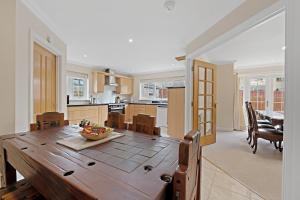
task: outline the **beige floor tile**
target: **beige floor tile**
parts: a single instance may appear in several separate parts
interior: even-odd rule
[[[202,183],[201,187],[201,194],[202,200],[259,200],[263,200],[263,199],[246,187],[210,162],[203,158],[202,163],[202,174],[201,179]]]

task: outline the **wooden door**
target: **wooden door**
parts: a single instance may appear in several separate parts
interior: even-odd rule
[[[199,130],[201,134],[201,145],[203,146],[215,143],[216,141],[216,81],[216,66],[212,64],[198,60],[194,60],[193,67],[193,130]]]
[[[56,111],[57,106],[56,97],[56,56],[44,48],[39,45],[35,43],[34,46],[34,59],[33,80],[33,84],[34,114],[34,121],[37,115],[46,112],[52,112]]]

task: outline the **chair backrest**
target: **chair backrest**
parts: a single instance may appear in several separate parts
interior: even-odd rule
[[[180,143],[179,150],[179,157],[178,166],[174,176],[173,185],[173,200],[200,200],[200,187],[201,165],[201,156],[200,137],[200,133],[197,131],[191,131],[185,136],[183,141]]]
[[[250,101],[249,103],[249,107],[252,124],[252,127],[255,132],[259,131],[258,130],[258,126],[257,119],[256,115],[255,110],[254,110],[252,105]]]
[[[55,127],[60,127],[66,125],[66,123],[64,119],[64,113],[52,112],[47,112],[36,116],[36,120],[37,130],[43,130]]]
[[[245,104],[247,115],[248,121],[248,125],[251,129],[252,127],[252,121],[251,112],[249,108],[249,104],[252,104],[250,102],[246,101]]]
[[[134,131],[143,133],[151,135],[155,135],[157,131],[158,128],[155,127],[156,121],[156,117],[154,117],[149,115],[141,114],[136,115],[138,116],[133,116],[133,122],[131,126],[130,125],[130,129]]]
[[[125,115],[118,112],[110,112],[108,115],[108,119],[105,123],[105,127],[106,126],[113,128],[122,129],[126,129],[125,119]]]

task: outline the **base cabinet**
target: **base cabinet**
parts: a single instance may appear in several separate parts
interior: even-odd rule
[[[108,116],[108,106],[106,105],[103,105],[99,106],[84,106],[68,107],[68,119],[70,124],[79,124],[84,118],[92,123],[96,123],[101,125],[102,126],[104,125],[104,121],[106,121]]]
[[[139,114],[145,114],[157,117],[157,107],[156,105],[152,105],[136,104],[130,104],[125,107],[125,116],[126,122],[132,122],[133,118],[133,116],[135,116]]]

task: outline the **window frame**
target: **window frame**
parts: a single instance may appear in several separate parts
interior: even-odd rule
[[[183,82],[183,87],[185,84],[185,79],[182,75],[182,77],[175,77],[164,79],[144,79],[139,81],[139,100],[144,101],[167,101],[168,99],[167,92],[165,98],[157,97],[157,89],[159,87],[163,90],[173,86],[176,84],[176,82]],[[153,96],[151,99],[149,96],[147,97],[142,94],[146,93],[143,90],[145,84],[149,84],[153,85],[154,90],[153,92]],[[170,82],[173,82],[171,85]],[[159,97],[161,95],[159,94],[158,94]],[[179,84],[181,83],[178,83]],[[148,93],[149,95],[149,92]]]
[[[89,81],[88,74],[73,72],[67,72],[67,94],[69,95],[70,101],[85,100],[89,100]],[[73,88],[77,87],[80,87],[80,85],[76,86],[74,84],[74,80],[79,80],[79,84],[82,79],[83,83],[83,96],[76,96],[74,95],[75,89]]]
[[[266,81],[266,86],[265,91],[266,89],[265,96],[265,110],[268,111],[280,112],[284,112],[284,110],[282,111],[274,111],[274,93],[273,88],[274,90],[274,85],[273,80],[276,78],[281,78],[285,79],[285,78],[284,74],[278,73],[273,73],[275,74],[270,74],[258,75],[254,74],[240,75],[239,76],[243,82],[244,86],[243,97],[243,102],[247,101],[251,101],[250,96],[251,87],[250,86],[250,81],[251,79],[260,78],[264,78]],[[283,97],[283,105],[285,100]],[[284,89],[286,88],[284,87],[283,87]]]

